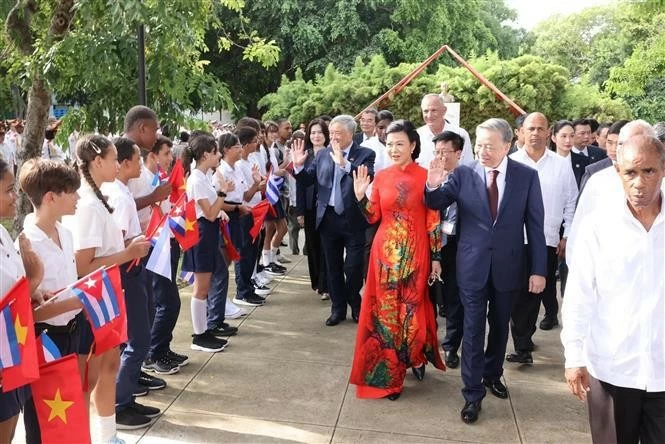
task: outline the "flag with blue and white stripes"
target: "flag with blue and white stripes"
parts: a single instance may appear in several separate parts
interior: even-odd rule
[[[53,341],[46,333],[47,332],[42,332],[39,338],[41,342],[44,359],[45,362],[49,362],[53,361],[62,357],[60,352],[57,346]]]
[[[21,363],[21,356],[19,348],[19,343],[13,319],[10,305],[8,305],[0,311],[0,369],[10,368]]]
[[[181,274],[181,279],[186,282],[189,284],[187,285],[193,285],[194,281],[194,272],[190,271],[182,271]]]
[[[280,195],[280,190],[282,189],[285,180],[284,177],[274,175],[271,169],[269,173],[266,189],[266,197],[271,205],[275,205],[279,201]]]

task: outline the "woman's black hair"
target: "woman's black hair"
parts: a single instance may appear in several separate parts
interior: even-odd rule
[[[324,146],[328,146],[330,142],[328,123],[324,119],[320,118],[316,118],[309,122],[306,131],[305,142],[305,149],[310,150],[314,148],[311,142],[311,130],[314,125],[319,125],[323,133],[325,139]]]
[[[552,125],[551,130],[551,135],[549,143],[549,148],[554,151],[556,151],[556,143],[552,139],[552,137],[559,133],[561,130],[567,126],[574,128],[573,122],[566,120],[559,120]]]
[[[113,209],[109,204],[99,188],[94,181],[90,172],[89,165],[99,156],[103,158],[105,157],[113,144],[109,139],[101,135],[90,134],[80,138],[76,146],[76,151],[78,159],[78,164],[79,170],[85,180],[92,189],[97,197],[102,203],[109,213],[113,213]]]
[[[213,153],[217,151],[217,144],[213,135],[206,132],[197,132],[195,135],[193,131],[187,146],[183,151],[182,158],[183,165],[186,175],[189,175],[192,161],[198,161],[203,157],[205,153]]]
[[[12,170],[9,165],[5,160],[0,157],[0,180],[2,180],[7,172],[11,172]]]
[[[421,148],[420,138],[413,123],[408,120],[401,119],[392,122],[386,130],[386,135],[393,133],[405,132],[410,142],[413,143],[415,142],[415,147],[411,154],[412,160],[416,160],[419,156]]]
[[[238,138],[235,134],[231,133],[222,133],[218,139],[218,143],[219,149],[223,156],[229,151],[231,147],[232,147],[241,143]]]
[[[241,145],[246,145],[250,143],[254,139],[258,136],[258,131],[252,127],[248,126],[243,126],[235,130],[235,134],[237,137]]]

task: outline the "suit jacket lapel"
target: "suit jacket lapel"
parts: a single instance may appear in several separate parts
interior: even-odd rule
[[[485,178],[485,170],[483,166],[477,161],[474,168],[473,182],[474,180],[474,187],[478,193],[480,197],[483,206],[486,211],[486,215],[488,219],[491,219],[491,215],[489,206],[489,202]]]
[[[508,160],[505,177],[505,185],[504,190],[498,210],[497,215],[497,220],[500,218],[505,208],[508,199],[506,197],[512,193],[512,189],[515,185],[513,183],[511,172],[513,168],[513,160],[509,158]]]

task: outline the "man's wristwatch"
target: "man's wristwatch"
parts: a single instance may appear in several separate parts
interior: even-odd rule
[[[227,196],[226,193],[219,191],[218,193],[217,191],[217,196],[221,198],[225,198]]]

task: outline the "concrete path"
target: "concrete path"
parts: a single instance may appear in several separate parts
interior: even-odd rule
[[[463,404],[460,370],[436,371],[430,365],[424,381],[419,383],[409,371],[401,398],[395,402],[384,400],[360,400],[355,397],[355,387],[348,384],[357,325],[349,320],[335,327],[325,327],[324,322],[329,313],[329,301],[321,301],[308,285],[306,257],[293,255],[287,276],[274,283],[275,289],[265,306],[254,309],[246,318],[232,323],[241,329],[223,353],[210,354],[189,350],[191,323],[189,310],[190,290],[182,290],[182,309],[175,335],[174,350],[190,356],[190,363],[177,374],[165,378],[170,386],[137,401],[162,408],[165,413],[147,430],[118,434],[129,443],[245,443],[283,442],[302,443],[441,443],[445,442],[502,443],[580,443],[591,442],[584,405],[569,393],[563,378],[563,361],[558,329],[548,332],[538,331],[534,339],[537,346],[534,366],[519,366],[506,363],[505,381],[511,398],[503,400],[487,395],[479,421],[471,427],[461,422],[459,412]],[[443,337],[443,326],[438,335]]]

